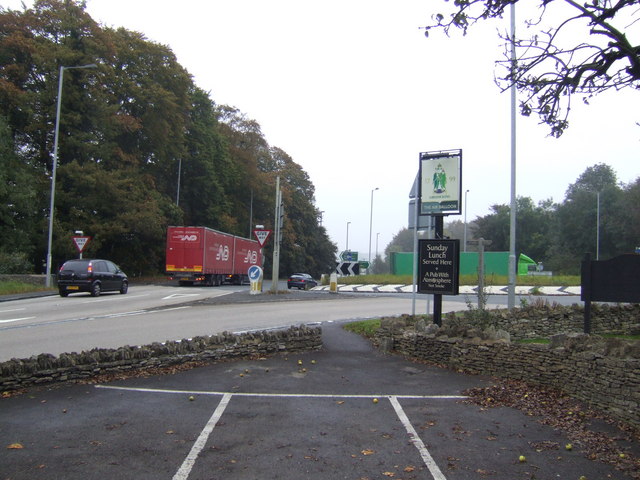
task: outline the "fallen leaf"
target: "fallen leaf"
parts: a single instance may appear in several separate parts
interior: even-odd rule
[[[371,455],[375,453],[375,451],[368,449],[364,449],[366,450],[362,450],[361,453],[366,456],[367,455]]]
[[[404,471],[408,473],[411,472],[415,471],[415,467],[413,466],[409,466],[405,467]]]
[[[395,473],[393,472],[383,472],[383,475],[389,477],[395,477]]]
[[[24,447],[22,444],[18,443],[13,443],[9,445],[8,444],[7,449],[23,449]]]

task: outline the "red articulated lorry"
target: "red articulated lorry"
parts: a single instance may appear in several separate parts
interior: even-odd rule
[[[241,284],[248,281],[248,268],[253,265],[263,266],[263,256],[260,245],[257,241],[228,234],[204,227],[182,226],[169,226],[167,232],[166,259],[166,274],[181,285],[203,284],[209,286],[216,286],[226,283]]]

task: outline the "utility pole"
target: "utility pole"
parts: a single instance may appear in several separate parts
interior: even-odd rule
[[[281,237],[282,219],[284,214],[282,206],[282,194],[280,188],[280,178],[279,175],[276,179],[275,207],[274,230],[275,235],[274,242],[272,273],[272,280],[271,291],[277,294],[278,289],[279,271],[279,265],[280,247]]]

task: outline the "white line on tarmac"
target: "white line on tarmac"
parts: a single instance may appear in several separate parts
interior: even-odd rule
[[[401,422],[409,435],[411,441],[418,450],[425,464],[429,470],[434,480],[447,480],[422,441],[399,403],[397,399],[414,399],[455,400],[468,398],[466,396],[452,395],[382,395],[368,394],[352,395],[330,394],[294,394],[272,393],[245,393],[237,392],[233,393],[225,392],[189,390],[178,390],[124,387],[103,385],[96,385],[95,388],[100,389],[148,393],[179,394],[222,396],[222,400],[192,448],[173,480],[183,480],[187,479],[199,454],[204,447],[210,434],[226,408],[232,396],[243,397],[307,398],[337,398],[341,399],[380,398],[388,398]]]
[[[230,393],[225,394],[203,430],[194,444],[191,450],[178,471],[174,476],[172,480],[186,480],[188,477],[200,453],[204,447],[211,433],[212,432],[227,406],[232,396]]]
[[[424,462],[434,479],[435,480],[446,480],[446,478],[441,471],[426,447],[418,435],[395,396],[391,396],[389,399],[398,417],[404,426],[409,436],[411,441],[418,450]]]
[[[342,394],[297,394],[275,393],[249,393],[233,392],[232,395],[240,397],[270,397],[293,398],[353,398],[351,399],[364,398],[368,399],[377,398],[382,398],[421,399],[448,400],[456,400],[469,398],[465,396],[453,395],[396,395],[374,394],[359,394],[354,395]],[[223,396],[231,394],[228,392],[208,391],[186,390],[155,389],[145,388],[124,387],[104,385],[94,385],[98,389],[104,389],[148,393],[182,394],[197,395]]]
[[[25,317],[21,318],[16,318],[12,319],[0,320],[0,324],[3,323],[8,323],[15,322],[23,320],[28,320],[36,318],[37,317]]]

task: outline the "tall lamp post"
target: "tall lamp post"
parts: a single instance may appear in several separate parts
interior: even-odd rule
[[[380,273],[380,269],[379,269],[377,264],[378,260],[377,261],[378,255],[378,245],[380,232],[379,231],[376,235],[376,241],[375,256],[374,258],[376,262],[376,269],[377,273]],[[374,273],[376,273],[375,271]]]
[[[348,250],[349,232],[349,226],[351,222],[347,222],[346,229],[346,244],[345,251],[347,251],[348,253],[349,248]]]
[[[373,207],[373,195],[374,191],[379,190],[379,187],[377,187],[371,190],[371,198],[370,219],[370,224],[369,243],[369,247],[368,260],[371,265],[371,249],[372,233],[372,229]]]
[[[596,231],[596,260],[599,260],[600,246],[600,192],[597,192],[597,208]]]
[[[48,239],[45,286],[51,287],[52,246],[53,224],[56,175],[58,157],[59,122],[60,122],[61,105],[64,71],[72,69],[82,69],[97,68],[97,64],[89,64],[87,65],[66,67],[60,65],[59,76],[59,81],[57,102],[55,128],[52,172],[49,217]]]
[[[466,252],[467,250],[467,195],[469,192],[468,188],[465,192],[464,205],[465,203],[464,210],[464,226],[463,245],[463,251]]]

